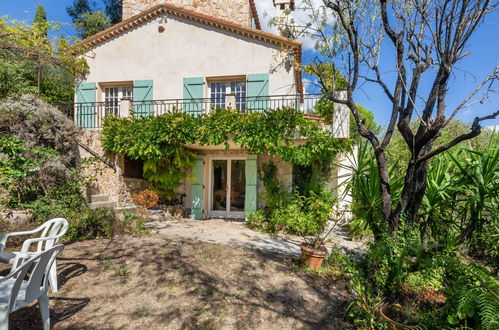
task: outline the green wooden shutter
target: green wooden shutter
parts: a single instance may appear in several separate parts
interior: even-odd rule
[[[204,96],[204,77],[194,77],[190,78],[183,78],[183,109],[188,113],[199,115],[203,113],[203,104],[202,99]]]
[[[148,116],[152,114],[153,110],[153,106],[152,102],[153,98],[153,80],[135,80],[133,88],[133,96],[134,106],[133,110],[136,117]]]
[[[90,82],[78,84],[77,89],[77,93],[76,97],[77,101],[76,114],[76,118],[77,126],[86,129],[91,129],[96,127],[95,119],[96,113],[95,103],[96,101],[96,91],[97,87],[96,83]]]
[[[203,219],[203,206],[204,184],[204,156],[197,156],[194,162],[192,170],[192,175],[193,179],[191,187],[192,200],[191,213],[191,219],[198,220]]]
[[[260,112],[268,110],[269,98],[269,76],[268,72],[263,74],[249,74],[247,80],[247,88],[248,106],[248,110],[251,112],[257,111]]]
[[[245,180],[246,184],[245,189],[245,210],[247,216],[248,212],[255,211],[257,208],[257,155],[248,155],[245,162]]]

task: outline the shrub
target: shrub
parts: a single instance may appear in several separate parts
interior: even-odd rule
[[[255,210],[257,211],[249,212],[249,213],[247,217],[247,221],[246,225],[250,228],[260,230],[264,232],[272,232],[268,227],[268,222],[263,210]]]
[[[300,235],[308,245],[314,248],[318,248],[322,245],[324,237],[322,237],[329,221],[331,219],[334,208],[334,204],[332,194],[327,192],[323,192],[319,195],[311,192],[309,197],[302,196],[295,194],[290,202],[287,206],[275,210],[271,217],[271,222],[280,225],[289,232]]]
[[[78,130],[72,121],[64,114],[58,110],[33,96],[24,96],[17,100],[7,99],[0,102],[0,166],[1,184],[9,194],[7,203],[11,207],[15,207],[20,204],[32,201],[54,189],[58,189],[74,179],[75,170],[77,167],[78,151],[76,142]]]
[[[454,327],[465,326],[472,328],[491,329],[497,329],[499,326],[499,283],[496,275],[491,273],[483,267],[472,262],[463,259],[459,257],[454,257],[450,259],[447,275],[449,284],[447,291],[448,300],[446,306],[444,314],[448,323]]]
[[[132,197],[135,204],[145,208],[151,208],[157,205],[159,200],[159,195],[155,192],[151,190],[147,189],[145,189],[140,192]]]
[[[66,197],[55,200],[46,197],[42,197],[31,203],[24,206],[32,213],[32,220],[37,223],[40,224],[54,217],[62,217],[67,219],[69,223],[68,231],[64,238],[68,240],[81,240],[99,238],[109,238],[115,235],[126,233],[142,232],[146,230],[142,227],[146,220],[132,215],[125,215],[121,217],[116,213],[114,209],[91,209],[81,196],[77,195],[67,195]]]

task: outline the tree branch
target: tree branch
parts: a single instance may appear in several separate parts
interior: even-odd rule
[[[449,123],[456,115],[468,102],[474,96],[482,89],[484,85],[488,83],[490,81],[494,82],[493,81],[499,78],[499,66],[496,66],[492,73],[486,78],[485,78],[479,86],[465,99],[459,104],[449,117],[446,122],[445,121],[444,127],[448,125]]]
[[[424,155],[417,159],[417,163],[422,162],[427,160],[451,148],[461,142],[472,138],[478,136],[481,132],[481,127],[480,122],[484,120],[495,119],[499,115],[499,111],[497,111],[492,114],[487,116],[481,117],[477,117],[475,118],[471,127],[471,131],[469,133],[463,134],[457,137],[451,141],[444,145]]]

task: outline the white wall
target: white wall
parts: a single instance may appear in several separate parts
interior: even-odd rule
[[[283,63],[283,53],[276,47],[271,45],[179,18],[166,15],[145,23],[97,46],[87,54],[87,60],[90,67],[90,73],[85,81],[101,83],[106,82],[154,79],[153,99],[183,98],[183,77],[199,77],[244,75],[252,73],[270,73],[269,91],[271,95],[295,93],[295,79],[293,65]],[[158,25],[165,25],[165,31],[158,32]]]

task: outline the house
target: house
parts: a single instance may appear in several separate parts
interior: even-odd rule
[[[91,72],[77,87],[75,110],[75,120],[84,131],[82,139],[82,157],[102,157],[109,166],[102,164],[88,170],[98,176],[91,194],[107,195],[121,206],[130,201],[130,195],[144,188],[147,183],[140,178],[140,163],[118,155],[104,155],[99,139],[102,120],[106,115],[129,116],[132,110],[135,115],[159,115],[176,110],[197,114],[206,113],[215,107],[233,107],[242,113],[272,109],[288,106],[306,112],[312,107],[318,96],[304,94],[300,65],[302,53],[301,43],[281,35],[264,32],[261,27],[253,0],[123,0],[123,21],[82,41],[88,47],[85,55]],[[193,170],[175,191],[190,217],[197,219],[212,217],[244,217],[248,212],[262,205],[259,195],[263,188],[256,170],[271,158],[267,155],[252,155],[232,144],[228,150],[221,146],[207,146],[189,145],[198,155]],[[277,159],[280,179],[290,185],[292,181],[292,166]],[[341,121],[335,123],[336,136],[348,137],[348,116],[343,112]],[[279,12],[293,8],[294,0],[274,0]]]

